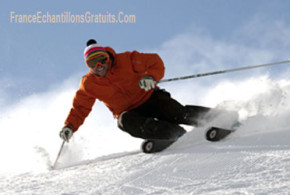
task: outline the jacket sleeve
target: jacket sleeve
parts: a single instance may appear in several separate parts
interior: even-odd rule
[[[85,119],[89,114],[90,113],[95,102],[95,98],[94,98],[91,96],[89,94],[86,90],[86,86],[88,83],[85,78],[83,78],[79,88],[75,95],[74,99],[73,100],[73,105],[65,122],[65,126],[66,125],[72,128],[74,132],[78,130],[78,129],[83,123]]]
[[[143,76],[152,76],[156,81],[160,81],[163,78],[165,70],[164,64],[162,60],[158,54],[150,53],[140,53],[136,51],[135,51],[133,52],[132,53],[131,58],[134,70],[139,73]]]

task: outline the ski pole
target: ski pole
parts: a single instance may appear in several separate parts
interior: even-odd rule
[[[248,66],[237,68],[224,70],[220,71],[216,71],[212,72],[198,74],[186,76],[173,78],[168,79],[164,79],[158,82],[159,83],[175,81],[179,80],[183,80],[192,78],[203,77],[213,75],[226,73],[230,72],[234,72],[239,71],[251,69],[264,67],[269,66],[279,65],[281,64],[290,63],[290,60],[285,60],[287,61],[283,61],[277,62],[264,64],[249,66]]]
[[[64,140],[62,143],[59,151],[56,159],[52,167],[53,171],[56,167],[56,165],[59,158],[63,149],[65,142]]]

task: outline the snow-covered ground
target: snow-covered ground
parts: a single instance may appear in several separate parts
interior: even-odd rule
[[[201,104],[226,109],[238,111],[242,124],[237,131],[221,142],[213,143],[205,141],[204,134],[206,127],[195,128],[164,152],[156,154],[144,154],[140,152],[139,147],[141,140],[134,139],[115,129],[116,123],[107,120],[97,126],[102,134],[96,134],[92,121],[101,116],[92,114],[87,122],[92,131],[83,129],[75,135],[73,141],[66,145],[59,161],[57,170],[51,170],[50,167],[55,158],[61,143],[57,136],[61,122],[56,121],[56,126],[43,127],[44,117],[49,120],[48,115],[40,115],[44,111],[49,112],[59,108],[58,103],[71,96],[73,92],[49,94],[45,94],[33,99],[25,100],[11,109],[7,109],[6,114],[0,118],[0,128],[6,128],[0,139],[1,154],[0,171],[0,194],[76,194],[135,194],[223,194],[290,194],[290,188],[290,93],[290,82],[286,80],[274,81],[265,77],[261,77],[235,82],[221,82],[200,94],[203,98],[193,101]],[[66,110],[50,117],[54,119],[63,119]],[[51,100],[45,106],[40,102],[43,97]],[[29,125],[31,116],[38,120],[35,125]],[[33,101],[33,109],[30,113],[26,109],[31,105]],[[222,117],[218,120],[221,126],[226,119]],[[169,87],[169,91],[179,94],[178,89],[174,90]],[[189,91],[187,96],[195,97]],[[107,144],[111,145],[110,149],[106,150]],[[105,131],[111,138],[104,136]],[[66,103],[68,109],[71,102]],[[185,97],[182,102],[188,102]],[[56,130],[49,131],[50,127]],[[36,105],[42,105],[39,109]],[[96,153],[102,149],[102,153]],[[27,127],[31,127],[30,131]]]

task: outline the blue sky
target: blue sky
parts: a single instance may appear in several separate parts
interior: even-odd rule
[[[1,54],[0,79],[1,88],[0,95],[10,100],[16,100],[35,93],[46,91],[53,86],[57,85],[73,75],[82,75],[88,71],[83,62],[83,50],[88,39],[95,38],[101,45],[113,47],[117,52],[136,50],[147,52],[158,52],[164,60],[167,67],[167,76],[172,77],[198,73],[211,70],[217,70],[233,66],[246,65],[250,63],[266,63],[270,61],[283,60],[287,57],[286,51],[289,47],[289,39],[287,33],[290,27],[289,1],[285,0],[268,1],[264,0],[215,0],[174,0],[170,1],[164,0],[155,1],[110,0],[102,1],[25,1],[2,3],[0,10],[1,21],[0,38],[1,42],[0,49]],[[130,15],[135,15],[137,23],[131,24],[23,24],[10,23],[10,15],[13,10],[17,14],[36,14],[39,10],[43,13],[58,14],[69,12],[73,14],[83,14],[88,11],[94,14],[117,14],[121,12]],[[262,55],[250,57],[255,51]],[[240,55],[232,51],[241,51]],[[280,36],[280,32],[286,32]],[[211,61],[211,57],[217,59]]]

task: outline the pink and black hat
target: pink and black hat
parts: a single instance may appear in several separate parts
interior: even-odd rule
[[[107,54],[107,53],[104,47],[101,46],[97,44],[97,43],[94,39],[91,39],[87,42],[87,46],[84,51],[84,57],[85,61],[87,61],[91,59],[93,57],[97,55],[102,54],[102,53]]]

